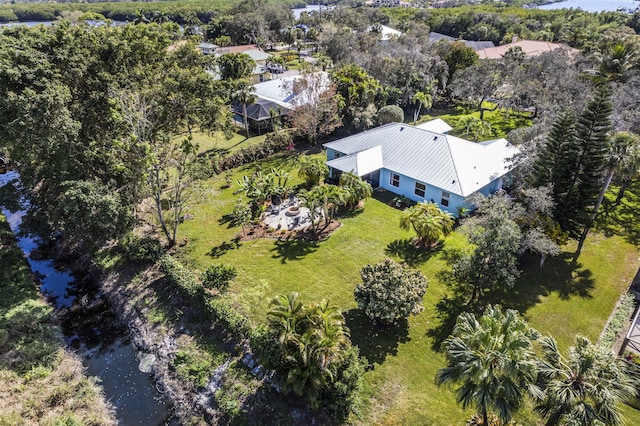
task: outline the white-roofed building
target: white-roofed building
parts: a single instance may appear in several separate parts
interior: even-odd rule
[[[256,102],[247,106],[246,110],[247,114],[247,120],[252,128],[258,131],[259,134],[270,126],[274,118],[273,116],[282,118],[287,115],[298,106],[303,105],[309,102],[308,97],[313,96],[303,91],[297,94],[293,93],[292,88],[296,80],[304,78],[304,75],[294,75],[259,83],[253,85],[253,92],[256,96]],[[238,122],[244,122],[243,117],[243,105],[240,103],[233,103],[232,107]],[[328,73],[319,71],[317,73],[322,81],[322,85],[326,84],[325,90],[329,88],[330,82]]]
[[[452,127],[442,119],[434,119],[414,126],[418,128],[436,133],[445,134],[452,130]]]
[[[342,172],[351,172],[370,182],[374,188],[379,187],[414,201],[433,201],[442,209],[456,216],[460,207],[467,207],[466,198],[475,193],[489,194],[501,189],[504,181],[509,175],[513,167],[510,160],[518,151],[505,138],[479,143],[401,123],[392,123],[323,145],[327,150],[327,164],[330,168],[330,178],[337,179]]]

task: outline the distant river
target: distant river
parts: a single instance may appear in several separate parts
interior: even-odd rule
[[[579,8],[585,11],[593,12],[610,11],[615,11],[619,9],[625,9],[634,10],[640,6],[640,2],[635,0],[567,0],[559,2],[544,5],[538,7],[541,9],[550,9],[573,8]]]

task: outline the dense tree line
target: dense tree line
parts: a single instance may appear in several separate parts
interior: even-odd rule
[[[134,205],[151,195],[156,201],[159,223],[170,242],[175,242],[175,231],[187,193],[184,188],[203,171],[194,162],[195,147],[190,138],[193,128],[220,129],[228,125],[225,90],[206,73],[208,61],[189,43],[176,43],[181,37],[176,24],[97,27],[63,22],[49,28],[8,27],[0,34],[1,44],[0,84],[2,120],[0,124],[0,142],[20,169],[25,187],[32,188],[31,205],[26,220],[36,234],[45,237],[61,233],[71,244],[92,248],[131,229],[134,223]],[[165,197],[171,207],[166,210]]]

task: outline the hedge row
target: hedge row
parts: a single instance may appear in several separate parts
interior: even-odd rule
[[[217,173],[257,161],[257,160],[266,158],[276,153],[293,148],[293,139],[290,131],[282,130],[281,131],[269,133],[261,144],[248,147],[237,151],[232,154],[222,158],[214,158],[212,161],[212,166],[215,172]]]
[[[170,283],[176,286],[183,295],[200,305],[199,307],[206,312],[213,324],[222,327],[237,342],[241,342],[249,337],[251,330],[251,324],[248,318],[232,308],[227,300],[215,297],[210,294],[205,292],[196,275],[183,266],[179,261],[169,255],[163,255],[158,262],[161,270],[166,276]]]
[[[241,342],[249,337],[252,329],[251,323],[249,319],[230,306],[226,299],[216,298],[207,294],[204,300],[205,305],[210,318],[214,324],[223,328],[227,331],[236,342]]]
[[[628,324],[631,317],[634,311],[636,298],[634,294],[630,293],[626,293],[621,299],[610,319],[599,340],[600,344],[608,348],[612,348],[616,341],[618,336]]]
[[[203,296],[203,288],[198,281],[197,276],[187,269],[176,259],[169,255],[163,255],[158,262],[161,270],[166,276],[170,283],[176,286],[181,293],[189,298],[196,299]]]

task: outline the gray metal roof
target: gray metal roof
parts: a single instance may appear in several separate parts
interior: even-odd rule
[[[350,155],[381,146],[383,167],[387,169],[422,182],[465,197],[477,191],[512,169],[509,159],[518,151],[504,139],[500,139],[482,144],[467,141],[453,136],[436,133],[405,124],[391,123],[386,125],[332,142],[323,145],[346,155]]]

